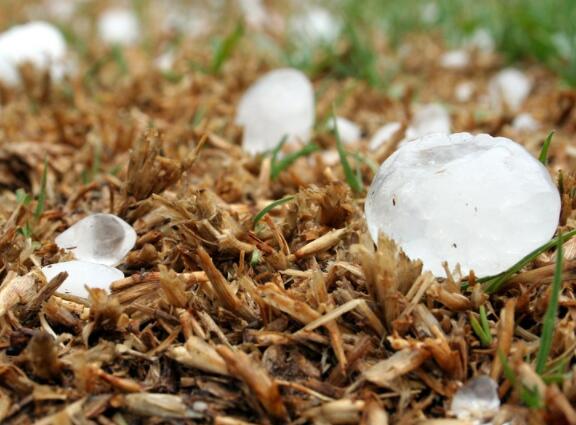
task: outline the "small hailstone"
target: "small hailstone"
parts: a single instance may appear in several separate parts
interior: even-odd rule
[[[341,142],[345,144],[351,144],[357,142],[361,137],[362,132],[360,127],[352,121],[342,117],[336,117],[335,122],[331,117],[328,123],[328,127],[333,130],[336,125]]]
[[[450,69],[462,69],[468,66],[470,62],[470,55],[465,49],[459,49],[446,52],[441,56],[440,61],[443,68]]]
[[[316,43],[333,43],[337,38],[341,31],[342,26],[341,22],[326,9],[319,7],[310,7],[305,9],[302,13],[293,17],[290,22],[290,29],[294,36],[309,42]]]
[[[158,70],[166,72],[172,70],[174,63],[174,55],[173,51],[169,50],[159,56],[155,59],[154,64]]]
[[[57,80],[62,78],[66,70],[66,61],[67,49],[65,39],[56,27],[46,22],[36,21],[14,27],[0,34],[0,79],[3,83],[13,86],[20,83],[18,66],[29,63],[41,70],[49,69],[52,77]]]
[[[239,5],[242,13],[247,23],[252,26],[256,28],[260,28],[265,24],[268,19],[268,14],[262,0],[238,0]]]
[[[512,123],[512,127],[517,130],[523,132],[533,132],[539,129],[540,125],[530,113],[521,113],[515,117]]]
[[[110,266],[117,265],[135,245],[137,235],[132,226],[114,215],[98,213],[90,215],[79,221],[55,238],[55,242],[59,248],[70,250],[78,260],[87,261]]]
[[[65,293],[81,297],[89,296],[84,286],[86,285],[92,288],[100,288],[106,290],[110,289],[110,284],[115,281],[124,278],[124,274],[118,269],[101,264],[83,261],[74,260],[54,264],[46,266],[41,269],[48,281],[61,272],[67,272],[68,276],[59,288],[58,292]]]
[[[453,135],[433,134],[403,145],[381,165],[370,187],[365,206],[365,211],[368,228],[375,242],[381,231],[396,241],[410,258],[422,260],[425,268],[440,276],[444,276],[442,262],[446,260],[452,269],[458,262],[466,275],[471,269],[479,276],[493,275],[504,271],[552,237],[558,224],[560,209],[560,195],[546,168],[521,146],[509,139],[481,134],[458,133]]]
[[[476,48],[483,52],[488,53],[493,52],[495,44],[494,39],[492,35],[488,29],[484,28],[479,28],[474,31],[472,35],[467,42],[468,46]]]
[[[425,23],[431,24],[436,22],[438,20],[440,13],[437,2],[430,1],[421,6],[420,12],[421,20]]]
[[[451,122],[450,117],[446,109],[441,104],[435,103],[428,104],[417,107],[412,120],[410,126],[407,130],[407,139],[409,140],[427,135],[433,133],[449,133],[451,128]]]
[[[451,404],[450,411],[459,419],[473,421],[472,423],[480,425],[494,417],[498,412],[500,408],[500,400],[498,396],[498,385],[493,379],[487,376],[480,376],[470,380],[456,392]]]
[[[467,102],[471,99],[474,92],[474,83],[469,81],[465,81],[458,84],[455,88],[455,95],[456,99],[460,102]]]
[[[397,122],[391,122],[379,128],[376,132],[372,137],[369,143],[370,149],[375,150],[379,148],[382,145],[388,142],[392,137],[401,127],[401,123]]]
[[[297,140],[306,141],[309,137],[314,124],[314,93],[312,85],[308,78],[300,71],[288,68],[274,70],[266,74],[254,83],[243,96],[239,104],[236,117],[236,123],[244,127],[243,146],[244,150],[252,154],[261,153],[272,149],[277,146],[284,136],[288,136],[288,143]]]
[[[140,36],[140,29],[138,19],[134,12],[129,9],[117,8],[119,9],[108,9],[101,14],[98,19],[98,32],[101,39],[108,44],[130,45],[136,43]]]
[[[512,111],[517,111],[530,93],[532,86],[530,79],[522,72],[513,68],[508,68],[499,72],[490,80],[488,89],[490,100],[494,107],[506,106]]]

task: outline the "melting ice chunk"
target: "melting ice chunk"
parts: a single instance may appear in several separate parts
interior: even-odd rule
[[[83,261],[74,260],[74,261],[61,262],[46,266],[41,269],[48,281],[61,272],[67,272],[68,276],[57,291],[81,297],[88,297],[85,285],[92,288],[100,288],[105,290],[109,289],[111,283],[124,277],[123,273],[118,269],[104,265]]]
[[[101,213],[88,216],[76,223],[56,237],[55,241],[58,247],[71,251],[77,259],[110,266],[117,265],[132,248],[135,244],[137,235],[132,226],[114,215]]]
[[[129,9],[119,8],[113,8],[105,11],[99,16],[97,25],[100,38],[105,42],[111,44],[128,45],[135,44],[138,40],[140,36],[140,29],[138,19],[134,12]]]
[[[0,35],[0,78],[4,84],[13,86],[20,83],[19,66],[28,63],[41,70],[50,70],[52,78],[59,80],[64,76],[66,69],[66,59],[67,49],[65,39],[56,27],[46,22],[37,21],[13,27]]]
[[[456,393],[452,401],[450,410],[458,419],[465,420],[471,420],[475,424],[481,424],[492,418],[498,413],[500,406],[500,400],[498,396],[498,385],[494,380],[487,376],[480,376],[470,380],[462,387]]]
[[[453,135],[433,134],[403,145],[381,165],[371,185],[365,204],[365,211],[368,228],[375,242],[381,230],[397,242],[409,257],[422,259],[424,266],[438,276],[444,276],[442,261],[448,261],[450,267],[460,264],[464,273],[473,269],[478,277],[502,272],[552,237],[558,224],[560,209],[560,195],[546,168],[521,146],[509,139],[481,134],[458,133]]]
[[[261,153],[275,148],[284,136],[288,136],[288,143],[295,139],[305,141],[310,135],[314,122],[314,94],[312,85],[306,76],[300,71],[289,68],[270,71],[254,83],[243,96],[239,104],[236,119],[236,123],[244,127],[243,147],[246,152],[253,154]]]
[[[337,128],[340,139],[344,144],[351,144],[358,141],[361,137],[362,132],[359,126],[350,120],[342,117],[337,116],[335,120],[332,117],[328,122],[328,127],[331,129]]]
[[[507,68],[496,74],[490,81],[488,91],[490,100],[493,106],[498,108],[505,106],[513,112],[518,110],[531,91],[532,84],[529,78],[522,72],[513,68]]]

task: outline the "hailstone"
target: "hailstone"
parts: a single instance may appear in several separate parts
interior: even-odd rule
[[[440,276],[444,275],[442,262],[447,261],[451,269],[459,263],[464,273],[474,270],[477,276],[493,275],[504,271],[552,237],[558,224],[560,211],[560,195],[547,169],[520,145],[509,139],[482,134],[457,133],[452,135],[434,134],[404,144],[381,165],[370,187],[365,204],[365,212],[368,228],[373,240],[377,241],[380,231],[397,241],[409,257],[422,259],[425,268]]]
[[[99,16],[97,24],[98,34],[103,41],[109,44],[128,45],[135,44],[138,40],[140,36],[140,28],[137,16],[132,10],[121,8],[113,8],[105,11]]]
[[[64,38],[56,27],[46,22],[40,21],[34,21],[26,24],[15,26],[0,34],[0,80],[7,85],[14,86],[20,84],[19,66],[28,63],[40,70],[49,70],[52,78],[58,80],[64,76],[66,69],[67,46]]]
[[[109,289],[112,282],[124,278],[124,274],[118,269],[101,264],[75,260],[48,265],[41,269],[48,281],[57,275],[62,272],[67,272],[68,276],[58,289],[59,292],[81,297],[87,297],[88,295],[85,286],[107,290]]]
[[[357,142],[361,137],[362,131],[360,127],[352,121],[346,118],[337,116],[335,120],[331,117],[328,122],[328,127],[333,130],[335,126],[336,128],[340,139],[342,143],[347,144],[351,144]]]
[[[312,84],[304,74],[296,69],[286,68],[274,70],[266,74],[258,80],[249,88],[240,101],[235,122],[244,128],[243,145],[244,150],[251,154],[256,154],[271,150],[286,136],[289,143],[295,140],[306,141],[309,137],[314,124],[314,93]]]
[[[491,102],[494,107],[498,108],[505,106],[512,111],[516,111],[520,108],[532,89],[532,81],[522,72],[513,68],[507,68],[496,74],[489,82],[489,97]]]
[[[57,236],[55,240],[58,247],[71,251],[78,260],[102,264],[109,266],[117,265],[135,245],[137,236],[132,226],[114,215],[98,213],[90,215],[79,221]]]

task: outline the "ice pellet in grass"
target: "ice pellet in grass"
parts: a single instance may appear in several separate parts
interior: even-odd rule
[[[461,69],[465,68],[469,65],[470,61],[470,54],[466,50],[462,49],[455,50],[449,51],[441,55],[440,62],[442,67],[448,69]]]
[[[496,74],[489,82],[489,95],[490,101],[494,107],[498,108],[505,107],[514,113],[520,108],[532,89],[532,81],[522,72],[513,68],[507,68]]]
[[[410,126],[407,130],[406,135],[407,140],[411,140],[420,137],[433,133],[450,133],[451,126],[451,122],[449,114],[445,107],[437,103],[431,103],[418,106],[415,110]]]
[[[137,235],[132,226],[114,215],[97,213],[86,217],[76,223],[56,237],[55,241],[58,247],[71,251],[78,260],[86,261],[111,266],[117,265],[135,245]]]
[[[382,126],[375,132],[370,141],[369,144],[370,149],[375,150],[384,144],[390,141],[392,137],[401,127],[401,123],[397,122],[392,122]]]
[[[101,264],[94,263],[83,261],[74,260],[54,264],[46,266],[41,269],[48,281],[61,272],[67,272],[68,276],[59,288],[57,292],[69,294],[81,297],[88,297],[85,285],[92,288],[100,288],[105,290],[109,290],[111,283],[124,277],[123,273],[118,269]]]
[[[473,269],[477,276],[493,275],[504,271],[552,237],[558,224],[560,209],[560,197],[557,188],[545,167],[520,145],[509,139],[481,134],[457,133],[452,135],[434,134],[404,144],[380,166],[367,195],[365,211],[368,228],[375,242],[380,231],[396,241],[412,259],[422,259],[425,269],[431,270],[436,276],[445,276],[441,262],[447,261],[451,269],[460,263],[464,274]]]
[[[140,36],[140,29],[138,19],[135,13],[131,9],[117,8],[113,8],[105,11],[99,16],[97,25],[100,38],[105,42],[109,44],[128,45],[135,44],[138,40]]]
[[[494,380],[487,376],[480,376],[470,380],[462,387],[457,391],[453,398],[451,405],[450,410],[458,419],[472,421],[473,424],[478,425],[486,423],[498,413],[500,406],[500,400],[498,396],[498,385]]]
[[[362,132],[360,127],[352,121],[347,119],[343,117],[336,117],[336,119],[330,118],[328,122],[328,126],[332,131],[335,127],[337,128],[339,137],[342,143],[347,144],[351,144],[357,142],[361,137]]]
[[[0,79],[5,84],[12,86],[20,83],[19,66],[26,64],[30,64],[40,70],[49,70],[52,78],[57,81],[64,76],[66,69],[67,46],[64,38],[56,27],[46,22],[36,21],[14,27],[0,34]]]
[[[254,83],[243,96],[239,104],[235,122],[244,128],[243,143],[244,150],[251,154],[256,154],[274,149],[284,136],[288,136],[288,142],[299,140],[305,143],[310,135],[314,122],[314,94],[312,85],[308,78],[300,71],[289,68],[285,68],[272,71],[266,74]]]

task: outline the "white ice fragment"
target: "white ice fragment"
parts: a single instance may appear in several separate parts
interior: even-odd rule
[[[261,153],[273,149],[281,141],[284,136],[288,137],[288,143],[298,140],[305,141],[309,138],[314,122],[314,93],[312,84],[303,73],[295,69],[285,68],[269,72],[254,83],[243,96],[239,104],[236,117],[236,123],[244,127],[243,146],[244,150],[251,154]]]
[[[452,135],[434,134],[404,144],[381,165],[370,187],[365,206],[366,219],[371,236],[376,241],[380,230],[396,241],[411,259],[422,259],[424,267],[438,276],[445,276],[441,263],[446,260],[452,269],[459,262],[465,275],[473,269],[477,276],[495,275],[505,270],[552,237],[558,224],[560,209],[560,197],[557,188],[545,167],[520,145],[509,139],[482,134],[457,133]]]
[[[401,127],[401,123],[397,122],[391,122],[380,127],[372,137],[369,143],[370,149],[375,150],[379,148],[382,145],[390,141],[392,137]]]
[[[118,269],[101,264],[94,263],[83,261],[74,260],[65,262],[57,263],[46,266],[41,269],[48,281],[61,272],[67,272],[68,276],[59,288],[58,292],[65,293],[81,297],[88,297],[85,285],[92,288],[99,288],[108,290],[112,282],[124,278],[124,274]]]
[[[455,89],[455,95],[456,99],[460,102],[467,102],[471,99],[474,92],[474,83],[469,81],[465,81],[458,84]]]
[[[64,75],[66,70],[66,59],[67,49],[65,39],[56,27],[43,21],[36,21],[16,26],[0,34],[0,79],[3,83],[13,86],[20,83],[19,66],[28,63],[41,70],[49,70],[52,78],[59,81]]]
[[[511,111],[516,111],[520,108],[530,92],[532,87],[531,80],[522,72],[513,68],[508,68],[499,72],[490,80],[488,90],[491,104],[497,108],[505,106]]]
[[[326,9],[319,7],[308,7],[300,14],[294,16],[289,23],[290,30],[293,35],[300,40],[315,44],[322,43],[327,44],[332,43],[336,40],[340,33],[342,28],[342,23]]]
[[[159,56],[154,60],[154,64],[158,70],[166,72],[172,70],[174,63],[174,54],[172,50],[168,50]]]
[[[450,133],[451,125],[450,117],[445,107],[437,103],[431,103],[429,104],[422,105],[416,109],[409,128],[407,130],[406,139],[410,140],[433,133]]]
[[[132,10],[123,8],[112,8],[104,11],[99,17],[97,25],[100,38],[105,42],[109,44],[130,45],[136,43],[140,36],[140,28],[138,19],[136,15]]]
[[[521,113],[515,117],[512,123],[512,127],[517,130],[521,132],[527,132],[525,133],[533,132],[539,129],[540,125],[538,121],[529,113]]]
[[[494,417],[498,413],[500,406],[500,400],[498,396],[498,385],[492,378],[482,375],[470,380],[456,392],[452,400],[450,410],[458,419],[472,421],[473,424],[478,425],[483,424]]]
[[[470,62],[470,55],[465,49],[459,49],[446,52],[441,56],[440,60],[441,66],[447,69],[462,69],[468,66]]]
[[[98,213],[90,215],[79,221],[57,236],[55,240],[58,247],[71,251],[78,260],[87,261],[110,266],[117,265],[135,245],[137,236],[132,226],[114,215]]]
[[[341,142],[345,144],[351,144],[357,142],[361,137],[362,132],[360,127],[352,121],[345,118],[337,116],[334,124],[334,119],[330,118],[328,122],[328,128],[333,130],[336,125]]]
[[[262,0],[238,0],[239,5],[242,13],[247,23],[251,26],[255,28],[260,28],[264,26],[268,18],[268,14]]]
[[[495,44],[494,39],[492,35],[488,29],[484,28],[477,28],[473,33],[469,39],[467,45],[471,47],[475,48],[485,53],[489,53],[493,52]]]

